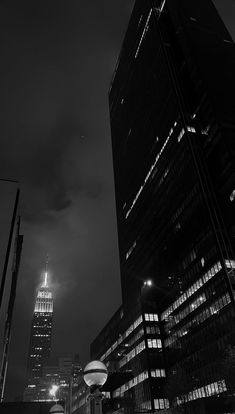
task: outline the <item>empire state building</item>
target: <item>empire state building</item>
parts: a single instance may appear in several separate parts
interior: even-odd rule
[[[43,282],[37,293],[32,322],[30,340],[28,362],[28,385],[33,385],[37,383],[42,375],[43,359],[50,357],[51,347],[52,319],[53,319],[53,297],[52,292],[49,285],[48,278],[47,266],[44,273]]]

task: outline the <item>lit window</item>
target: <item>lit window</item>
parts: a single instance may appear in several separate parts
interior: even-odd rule
[[[231,192],[230,197],[230,201],[233,202],[235,198],[235,189]]]
[[[148,347],[151,348],[162,348],[162,343],[160,339],[148,339]]]
[[[158,315],[156,314],[148,314],[146,312],[144,316],[146,321],[158,321]]]
[[[166,374],[164,369],[154,369],[152,370],[151,371],[151,376],[154,377],[166,377]]]
[[[134,242],[126,254],[126,260],[127,260],[135,248],[137,243],[136,242],[135,240]]]
[[[190,132],[195,133],[196,132],[195,128],[191,126],[187,126],[187,131]]]
[[[137,58],[142,42],[147,32],[149,27],[148,24],[152,13],[152,9],[151,9],[147,18],[147,20],[143,31],[141,36],[140,41],[137,48],[135,55],[135,58]]]
[[[185,132],[184,128],[183,127],[178,136],[178,144],[180,142],[183,137]]]

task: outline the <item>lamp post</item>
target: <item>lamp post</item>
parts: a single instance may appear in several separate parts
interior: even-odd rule
[[[106,381],[108,376],[108,372],[106,366],[100,361],[93,361],[89,363],[88,363],[84,369],[84,380],[90,389],[90,395],[89,397],[91,401],[94,401],[94,413],[92,414],[102,414],[102,403],[103,395],[101,391],[100,392],[101,387],[105,384]]]

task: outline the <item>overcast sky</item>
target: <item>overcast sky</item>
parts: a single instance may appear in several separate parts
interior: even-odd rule
[[[0,177],[16,179],[21,182],[20,212],[22,216],[22,232],[25,236],[19,280],[13,327],[7,383],[7,398],[12,398],[23,390],[22,385],[25,379],[30,327],[36,290],[41,281],[46,254],[50,257],[49,267],[55,295],[52,352],[62,356],[80,353],[83,364],[89,360],[89,344],[121,303],[114,198],[108,102],[108,90],[133,4],[133,0],[71,0],[67,1],[45,0],[40,2],[4,0],[0,5],[0,49],[1,57],[0,80],[0,132],[1,140],[0,163]],[[15,188],[14,184],[1,184],[1,230],[8,224]],[[235,11],[234,0],[214,0],[217,6],[227,18],[232,32],[235,33],[231,11]],[[4,250],[1,245],[0,262]]]
[[[80,353],[83,364],[89,360],[89,344],[121,303],[113,183],[108,100],[109,86],[133,4],[132,0],[116,0],[22,1],[1,1],[0,10],[0,50],[1,58],[0,81],[0,132],[1,140],[0,163],[0,177],[15,179],[21,181],[21,195],[20,212],[22,216],[22,232],[25,236],[15,311],[7,385],[7,394],[9,398],[22,391],[22,382],[25,378],[25,374],[30,328],[36,289],[40,282],[47,252],[50,259],[49,267],[55,294],[52,352],[62,356]],[[8,213],[9,209],[1,204],[1,210]]]

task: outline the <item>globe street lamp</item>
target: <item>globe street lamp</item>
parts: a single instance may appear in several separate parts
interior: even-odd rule
[[[96,361],[96,360],[87,364],[85,368],[84,369],[84,380],[90,389],[90,394],[89,398],[94,401],[94,414],[102,414],[102,403],[103,395],[101,391],[100,392],[101,387],[105,384],[106,381],[108,376],[108,372],[106,366],[100,361]]]
[[[50,409],[49,413],[52,414],[64,414],[64,407],[63,409],[62,405],[58,404],[54,404],[56,405],[53,405]]]

